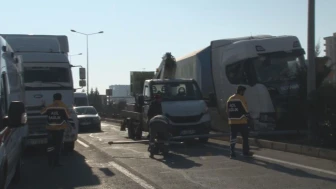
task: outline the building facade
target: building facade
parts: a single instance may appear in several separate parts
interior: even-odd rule
[[[332,33],[334,34],[331,36],[326,37],[324,38],[325,42],[325,50],[326,56],[328,56],[331,60],[332,64],[336,64],[336,33]],[[335,70],[333,70],[332,77],[333,77],[333,81],[336,82],[336,77]],[[335,69],[335,66],[334,67]]]

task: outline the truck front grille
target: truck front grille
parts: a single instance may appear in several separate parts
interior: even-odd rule
[[[28,117],[28,122],[29,134],[44,134],[48,131],[46,131],[46,126],[47,122],[46,117],[39,116],[41,117]]]
[[[171,116],[167,114],[166,116],[173,122],[178,123],[191,123],[200,121],[201,117],[202,119],[203,114],[191,116]]]

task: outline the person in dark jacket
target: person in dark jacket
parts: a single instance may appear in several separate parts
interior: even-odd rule
[[[228,118],[230,129],[231,129],[230,134],[230,147],[231,153],[230,157],[231,159],[236,157],[235,152],[235,146],[238,132],[240,132],[242,136],[243,140],[243,155],[246,156],[251,156],[254,154],[249,151],[248,136],[249,135],[248,120],[249,115],[248,108],[244,94],[246,90],[247,89],[243,86],[238,86],[236,94],[230,96],[227,102],[226,107]]]
[[[154,100],[150,103],[149,108],[147,114],[148,119],[147,124],[148,124],[151,119],[157,115],[161,115],[162,114],[161,97],[159,94],[157,94],[154,96]],[[149,131],[147,138],[150,139],[150,133]]]
[[[155,116],[157,115],[161,115],[162,114],[161,97],[161,96],[157,94],[154,97],[154,99],[151,103],[148,110],[147,117],[148,115],[148,120],[149,120]]]
[[[69,120],[70,116],[67,107],[62,101],[62,95],[59,93],[57,93],[53,95],[53,99],[54,99],[53,103],[46,107],[43,103],[42,105],[42,109],[43,108],[41,112],[42,115],[47,115],[47,123],[46,127],[48,134],[48,145],[47,150],[49,166],[62,166],[59,161],[62,147],[64,131],[69,126],[67,121]]]

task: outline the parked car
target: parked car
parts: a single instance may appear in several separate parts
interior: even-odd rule
[[[0,113],[1,117],[0,124],[0,189],[6,189],[11,182],[18,182],[20,179],[21,162],[21,158],[24,148],[23,138],[24,138],[23,132],[21,132],[23,127],[27,127],[27,116],[25,111],[25,107],[24,103],[18,101],[14,101],[10,103],[9,108],[6,114],[3,111],[4,106],[1,102]]]
[[[101,131],[101,118],[98,113],[96,109],[92,106],[82,106],[78,107],[74,107],[74,110],[77,115],[79,123],[79,130],[89,130],[93,129],[97,131]]]

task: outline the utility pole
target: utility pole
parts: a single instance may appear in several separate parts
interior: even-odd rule
[[[307,80],[307,99],[311,101],[311,92],[313,92],[316,88],[316,79],[315,52],[315,0],[308,0],[308,59]],[[314,115],[310,115],[308,119],[308,137],[311,142],[313,138],[313,127],[314,129],[316,123],[315,122]]]

